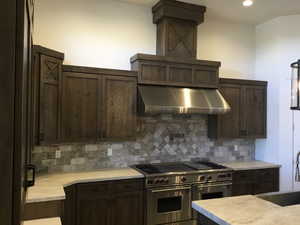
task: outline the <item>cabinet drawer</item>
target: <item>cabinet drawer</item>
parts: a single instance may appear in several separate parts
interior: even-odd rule
[[[103,195],[108,194],[109,190],[109,183],[107,182],[98,182],[96,183],[92,183],[78,184],[77,189],[78,197],[85,196],[92,196],[90,197],[97,195]]]
[[[110,188],[114,193],[123,192],[129,192],[133,191],[142,190],[144,185],[144,183],[142,179],[140,180],[125,180],[115,181],[110,184],[111,186],[111,188]]]
[[[255,180],[255,171],[253,170],[248,170],[246,171],[238,171],[234,172],[233,177],[233,181],[236,183],[246,183],[244,182],[248,183],[251,182]]]

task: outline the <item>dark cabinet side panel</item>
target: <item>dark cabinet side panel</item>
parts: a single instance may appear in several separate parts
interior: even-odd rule
[[[101,132],[101,113],[100,109],[101,103],[101,77],[96,75],[83,74],[67,72],[63,74],[63,84],[62,107],[62,137],[63,141],[84,141],[91,140],[95,141],[100,138]]]
[[[75,225],[76,223],[76,185],[72,185],[72,186],[67,187],[64,189],[65,191],[66,198],[64,202],[64,209],[62,219],[62,224],[65,225]]]
[[[136,82],[136,78],[127,77],[109,76],[105,76],[104,79],[104,111],[105,109],[104,116],[105,131],[104,138],[117,140],[116,139],[134,138],[136,131],[136,94],[137,87]]]

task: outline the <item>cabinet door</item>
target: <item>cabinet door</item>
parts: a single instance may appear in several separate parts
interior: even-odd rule
[[[218,136],[222,138],[238,138],[240,134],[240,117],[241,93],[242,89],[240,85],[225,85],[221,86],[220,90],[226,100],[229,104],[231,108],[230,112],[223,115],[220,115],[218,119],[218,131],[219,135]]]
[[[243,99],[242,104],[243,112],[242,116],[241,133],[241,137],[262,138],[266,138],[266,88],[262,86],[243,86]]]
[[[108,184],[105,182],[101,182],[97,183],[93,183],[79,184],[77,188],[76,223],[76,225],[110,225],[111,206],[110,202],[111,202],[108,190]]]
[[[141,191],[136,191],[138,192],[133,192],[118,194],[114,195],[112,202],[112,218],[111,216],[112,221],[111,225],[142,225],[144,220],[143,214],[144,210],[143,205],[144,205],[143,196],[143,192]]]
[[[62,139],[65,141],[96,141],[101,135],[101,76],[86,74],[67,72],[63,74],[63,84],[62,107]]]
[[[76,223],[76,186],[74,185],[67,187],[63,190],[65,190],[66,198],[64,202],[64,208],[62,220],[63,225],[75,225]]]
[[[105,129],[104,138],[109,139],[126,139],[135,137],[136,129],[136,93],[137,87],[136,82],[136,78],[129,77],[109,76],[105,76],[103,84],[104,90],[104,106],[104,120],[103,118]]]
[[[60,92],[61,72],[62,60],[47,56],[43,55],[40,55],[40,71],[37,71],[40,78],[39,101],[39,131],[38,138],[39,136],[38,144],[49,143],[53,143],[58,141],[59,137],[59,122],[60,116],[59,112],[60,108],[59,100]]]

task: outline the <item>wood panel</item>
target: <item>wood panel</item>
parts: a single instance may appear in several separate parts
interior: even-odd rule
[[[112,206],[111,225],[142,225],[144,220],[143,214],[144,204],[143,198],[143,194],[142,190],[137,192],[131,192],[116,194],[113,197],[112,202]]]
[[[246,195],[262,194],[263,193],[274,192],[279,191],[279,168],[272,168],[268,169],[250,170],[239,171],[235,171],[233,175],[233,196]]]
[[[231,107],[231,111],[224,115],[209,116],[208,125],[208,136],[211,138],[266,138],[266,126],[267,120],[266,116],[267,98],[266,96],[267,92],[267,82],[259,81],[228,79],[221,79],[220,85],[220,89],[225,99]]]
[[[72,185],[65,188],[64,187],[66,198],[64,202],[63,214],[62,219],[62,224],[65,225],[76,225],[76,203],[76,185]]]
[[[189,83],[191,84],[193,80],[192,74],[193,72],[192,68],[186,67],[174,66],[170,66],[169,71],[169,81],[172,83],[181,83],[185,84]]]
[[[34,203],[26,203],[25,207],[24,220],[30,220],[46,218],[55,217],[61,217],[63,214],[63,205],[64,205],[62,200],[59,200],[55,201],[40,202]]]
[[[231,108],[230,112],[223,115],[217,115],[209,116],[209,137],[214,138],[222,137],[223,138],[236,138],[240,136],[240,125],[241,103],[241,94],[242,88],[238,85],[222,85],[219,89],[223,96],[229,104]],[[216,123],[212,123],[215,119]]]
[[[60,137],[59,133],[60,111],[61,102],[60,101],[60,92],[61,72],[62,60],[52,57],[44,55],[40,55],[40,76],[39,99],[39,138],[38,143],[41,144],[54,143],[58,141]]]
[[[125,77],[109,76],[105,76],[103,81],[104,99],[104,104],[103,106],[105,111],[103,120],[105,124],[105,129],[104,138],[109,139],[123,139],[134,138],[136,133],[136,112],[137,108],[136,101],[137,95],[136,91],[137,89],[136,82],[136,78]]]
[[[140,80],[147,82],[154,82],[152,81],[158,82],[162,82],[162,83],[167,81],[167,71],[166,66],[158,64],[148,63],[143,63],[141,66],[141,75]]]
[[[138,72],[138,83],[141,84],[164,85],[168,86],[191,87],[214,88],[218,88],[219,75],[219,71],[220,63],[218,62],[181,58],[156,56],[143,54],[137,54],[131,58],[131,69]]]
[[[100,76],[95,75],[91,74],[86,74],[67,72],[63,74],[63,84],[62,107],[62,123],[61,127],[62,139],[64,141],[86,141],[91,140],[95,141],[101,138],[102,125],[101,116],[101,98],[102,94],[101,89],[101,84],[102,80]]]
[[[242,120],[244,121],[242,128],[243,132],[245,129],[245,132],[246,136],[250,137],[254,137],[265,138],[266,136],[266,92],[265,87],[255,86],[245,86],[244,89],[243,104],[242,108],[243,106],[244,111]]]

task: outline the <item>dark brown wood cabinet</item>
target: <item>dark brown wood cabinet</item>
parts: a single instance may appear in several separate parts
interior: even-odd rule
[[[93,68],[73,66],[63,66],[62,105],[61,118],[61,138],[63,142],[86,142],[90,141],[94,142],[102,140],[129,140],[135,138],[136,129],[137,93],[137,85],[136,72]]]
[[[104,129],[103,138],[116,140],[121,139],[125,139],[127,140],[135,137],[136,131],[136,110],[137,105],[136,100],[137,92],[137,82],[135,77],[109,76],[104,76],[103,79],[103,107],[104,111],[103,115]]]
[[[233,175],[233,196],[246,195],[251,195],[264,193],[273,192],[279,191],[279,168],[270,168],[270,169],[248,170],[239,171],[235,171]]]
[[[222,115],[210,115],[208,121],[208,134],[209,138],[266,138],[266,124],[267,119],[266,115],[267,111],[267,82],[261,81],[240,80],[232,79],[220,79],[220,91],[231,107],[231,111],[229,113]]]
[[[138,84],[163,85],[170,86],[187,87],[191,87],[214,88],[218,88],[219,78],[219,72],[220,62],[198,60],[194,59],[185,59],[173,57],[149,55],[143,54],[137,54],[131,58],[131,66],[133,70],[138,72]]]
[[[103,128],[102,121],[102,77],[94,74],[68,72],[64,72],[63,77],[62,105],[61,136],[62,140],[67,142],[80,141],[88,141],[93,140],[95,141],[101,138],[101,133]]]
[[[62,63],[64,59],[64,54],[50,49],[45,48],[41,46],[33,46],[33,69],[34,83],[33,87],[34,95],[35,117],[34,121],[35,140],[35,144],[49,144],[58,142],[60,135],[59,125],[60,121],[60,110],[61,104],[60,100],[61,94],[62,67]]]
[[[70,212],[70,207],[65,209],[65,215],[71,215],[72,213],[76,221],[71,221],[77,225],[87,225],[85,224],[94,225],[142,225],[144,220],[144,179],[129,179],[131,180],[109,181],[80,184],[76,185],[76,198],[75,209],[71,208],[74,212]],[[72,225],[64,220],[63,225]],[[73,201],[69,201],[68,205],[72,207],[70,203]]]

